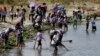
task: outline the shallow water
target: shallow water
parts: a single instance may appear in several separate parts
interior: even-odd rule
[[[71,43],[67,42],[63,42],[63,44],[70,50],[68,51],[67,51],[63,48],[59,48],[58,53],[54,53],[54,49],[50,47],[49,42],[50,42],[49,40],[49,36],[47,31],[43,33],[43,35],[46,40],[46,43],[45,41],[41,42],[43,43],[43,49],[41,50],[34,50],[33,48],[34,44],[34,40],[30,41],[25,43],[26,46],[22,48],[22,50],[17,48],[11,49],[12,50],[6,52],[2,54],[0,54],[0,56],[99,56],[100,54],[100,24],[99,26],[100,22],[100,21],[97,21],[96,23],[97,27],[97,31],[93,33],[91,30],[91,25],[90,23],[90,27],[87,33],[85,30],[85,22],[80,25],[79,24],[77,29],[73,29],[73,26],[71,25],[69,25],[68,33],[67,31],[64,35],[63,41],[66,40],[73,40],[73,42]]]

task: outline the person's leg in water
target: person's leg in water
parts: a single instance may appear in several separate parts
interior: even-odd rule
[[[34,22],[34,14],[31,15],[32,19],[32,22]]]
[[[19,34],[18,37],[18,48],[21,47],[21,49],[24,44],[23,39],[23,38],[21,34]]]
[[[4,22],[5,16],[2,16],[2,22]]]
[[[77,29],[77,19],[75,23],[76,27]]]
[[[92,27],[92,32],[94,29],[93,28],[93,24]]]
[[[55,49],[54,50],[54,51],[58,51],[58,47],[59,45],[58,41],[55,41],[54,39],[55,44],[53,45]]]
[[[4,17],[4,22],[6,22],[6,14]]]
[[[59,52],[54,50],[53,56],[59,56],[58,53]]]
[[[5,46],[9,45],[8,44],[8,37],[9,36],[5,35]]]
[[[66,51],[70,51],[65,47],[65,44],[64,46],[61,42],[60,45],[66,49]]]
[[[12,14],[11,16],[12,22],[14,17]]]
[[[80,24],[82,21],[82,17],[83,16],[79,15]]]
[[[1,16],[1,20],[3,23],[3,16]]]
[[[22,30],[18,29],[16,31],[16,37],[17,38],[16,41],[17,39],[16,43],[17,41],[17,46],[18,48],[21,47],[21,31]]]
[[[1,10],[0,12],[0,22],[1,20]]]
[[[43,47],[42,46],[41,40],[38,40],[38,44],[37,49],[41,48],[40,49]]]
[[[2,16],[2,22],[4,22],[4,16]]]
[[[89,27],[89,23],[86,23],[86,31],[87,31]]]
[[[0,21],[2,21],[2,18],[0,14]]]
[[[73,27],[74,28],[78,28],[77,27],[77,20],[74,20]],[[75,27],[75,26],[76,26],[76,27]]]
[[[54,51],[58,51],[58,47],[57,46],[59,45],[55,44],[54,47],[55,48]]]
[[[62,31],[59,35],[59,37],[56,44],[59,46],[60,46],[64,47],[68,52],[68,50],[62,43],[63,34]]]
[[[53,35],[50,35],[50,44],[52,40],[53,39]]]
[[[75,19],[73,22],[73,29],[75,25]]]
[[[22,34],[20,37],[20,47],[22,48],[24,46],[24,42]]]
[[[92,26],[92,31],[96,31],[96,26]]]
[[[62,44],[61,41],[57,41],[56,45],[59,46],[61,46],[65,48],[67,52],[69,50],[65,47],[66,46]]]
[[[64,31],[68,31],[68,27],[67,23],[64,23]]]
[[[18,34],[17,41],[17,46],[19,49],[20,45],[20,38]]]

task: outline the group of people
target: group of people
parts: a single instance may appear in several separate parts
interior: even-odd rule
[[[83,10],[83,13],[80,9],[79,7],[78,9],[73,11],[73,27],[76,28],[77,28],[77,25],[79,21],[81,23],[82,22],[82,18],[85,16],[83,16],[85,12]],[[89,28],[89,25],[91,21],[92,28],[91,26],[92,30],[92,31],[96,31],[96,20],[97,14],[93,14],[95,15],[90,16],[92,15],[87,15],[85,19],[86,19],[86,32]]]
[[[0,12],[0,18],[2,22],[5,22],[6,20],[7,8],[5,7],[1,9]]]
[[[40,21],[45,20],[44,24],[45,22],[53,28],[51,29],[49,34],[50,34],[50,44],[52,46],[55,48],[55,51],[57,51],[59,49],[57,48],[58,46],[63,46],[66,50],[69,50],[62,44],[63,33],[64,33],[64,31],[66,32],[68,30],[68,25],[67,24],[69,23],[67,22],[67,15],[66,15],[66,11],[65,9],[64,6],[57,4],[52,8],[52,12],[49,13],[47,16],[47,17],[44,17],[42,18],[41,15],[38,15],[37,18],[36,17],[35,18],[36,19],[35,22],[36,24],[34,24],[34,26],[38,31],[35,38],[38,43],[38,46],[37,46],[38,49],[39,47],[41,48],[42,47],[42,39],[46,40],[43,38],[43,36],[42,37],[41,26],[40,25],[41,25],[41,22]],[[62,29],[64,27],[64,31]],[[45,15],[45,13],[44,14]],[[41,20],[39,21],[39,20]],[[57,29],[56,29],[57,28]]]
[[[41,30],[42,25],[44,22],[44,21],[53,28],[51,29],[49,35],[50,33],[50,45],[54,47],[56,52],[58,50],[58,46],[62,46],[67,50],[68,50],[62,43],[63,36],[64,32],[66,32],[68,29],[68,19],[66,11],[66,9],[63,5],[57,4],[51,9],[52,11],[46,16],[47,11],[47,7],[46,3],[36,4],[37,3],[33,3],[28,6],[30,8],[29,19],[33,24],[32,26],[34,26],[32,27],[38,31],[35,37],[35,39],[38,43],[38,44],[37,48],[42,47],[42,39],[44,39],[45,41],[45,39],[42,35],[42,28]],[[3,32],[1,34],[2,39],[6,40],[5,41],[5,44],[6,46],[8,41],[9,35],[10,32],[14,32],[16,33],[16,37],[17,41],[15,42],[17,42],[17,46],[19,47],[23,46],[21,45],[24,44],[24,40],[23,39],[24,37],[22,35],[24,27],[25,29],[24,24],[25,19],[26,21],[26,16],[25,16],[27,11],[24,7],[24,6],[21,5],[21,8],[17,8],[16,11],[16,12],[15,14],[14,8],[12,5],[11,8],[9,12],[12,21],[8,23],[14,24],[11,22],[14,22],[14,17],[18,18],[17,21],[17,23],[15,23],[15,29],[7,28],[7,32],[6,30]],[[77,29],[78,19],[81,23],[82,21],[82,13],[79,9],[79,11],[73,11],[73,26],[74,28],[75,24]],[[4,9],[1,10],[0,13],[2,20],[2,22],[7,22],[6,19],[7,10],[4,6]],[[87,15],[86,24],[86,30],[88,30],[90,20],[88,16]],[[92,25],[92,30],[96,30],[95,18],[94,20],[93,18]],[[72,40],[71,40],[67,42],[72,42]],[[64,30],[61,29],[64,28]]]
[[[77,28],[78,21],[81,22],[82,20],[82,15],[85,13],[81,11],[79,7],[78,9],[73,11],[73,27],[77,26],[75,27]]]
[[[86,21],[86,31],[88,31],[90,23],[90,21],[92,25],[91,29],[92,27],[92,31],[96,31],[97,30],[96,23],[96,18],[92,18],[89,16],[87,16]]]

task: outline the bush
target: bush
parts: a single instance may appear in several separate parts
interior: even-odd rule
[[[1,5],[3,2],[4,4],[4,0],[0,0]]]
[[[24,4],[29,0],[0,0],[0,3],[5,4],[3,3],[8,4],[15,5],[20,4]]]

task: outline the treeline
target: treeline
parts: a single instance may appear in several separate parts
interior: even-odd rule
[[[72,2],[89,2],[100,3],[100,0],[34,0],[37,1],[45,1],[52,2],[56,2],[67,3],[65,4]]]
[[[5,3],[11,4],[15,1],[13,0],[0,0],[0,3],[4,4]]]
[[[79,2],[77,3],[82,2],[89,2],[100,3],[100,0],[36,0],[34,1],[45,2],[56,3],[56,2],[65,4],[69,4],[71,2]],[[29,1],[33,1],[31,0],[0,0],[0,5],[2,2],[2,4],[6,3],[7,4],[13,4],[11,5],[16,4],[25,4],[26,2],[26,5]]]
[[[9,4],[14,5],[27,3],[28,0],[0,0],[0,4]]]

